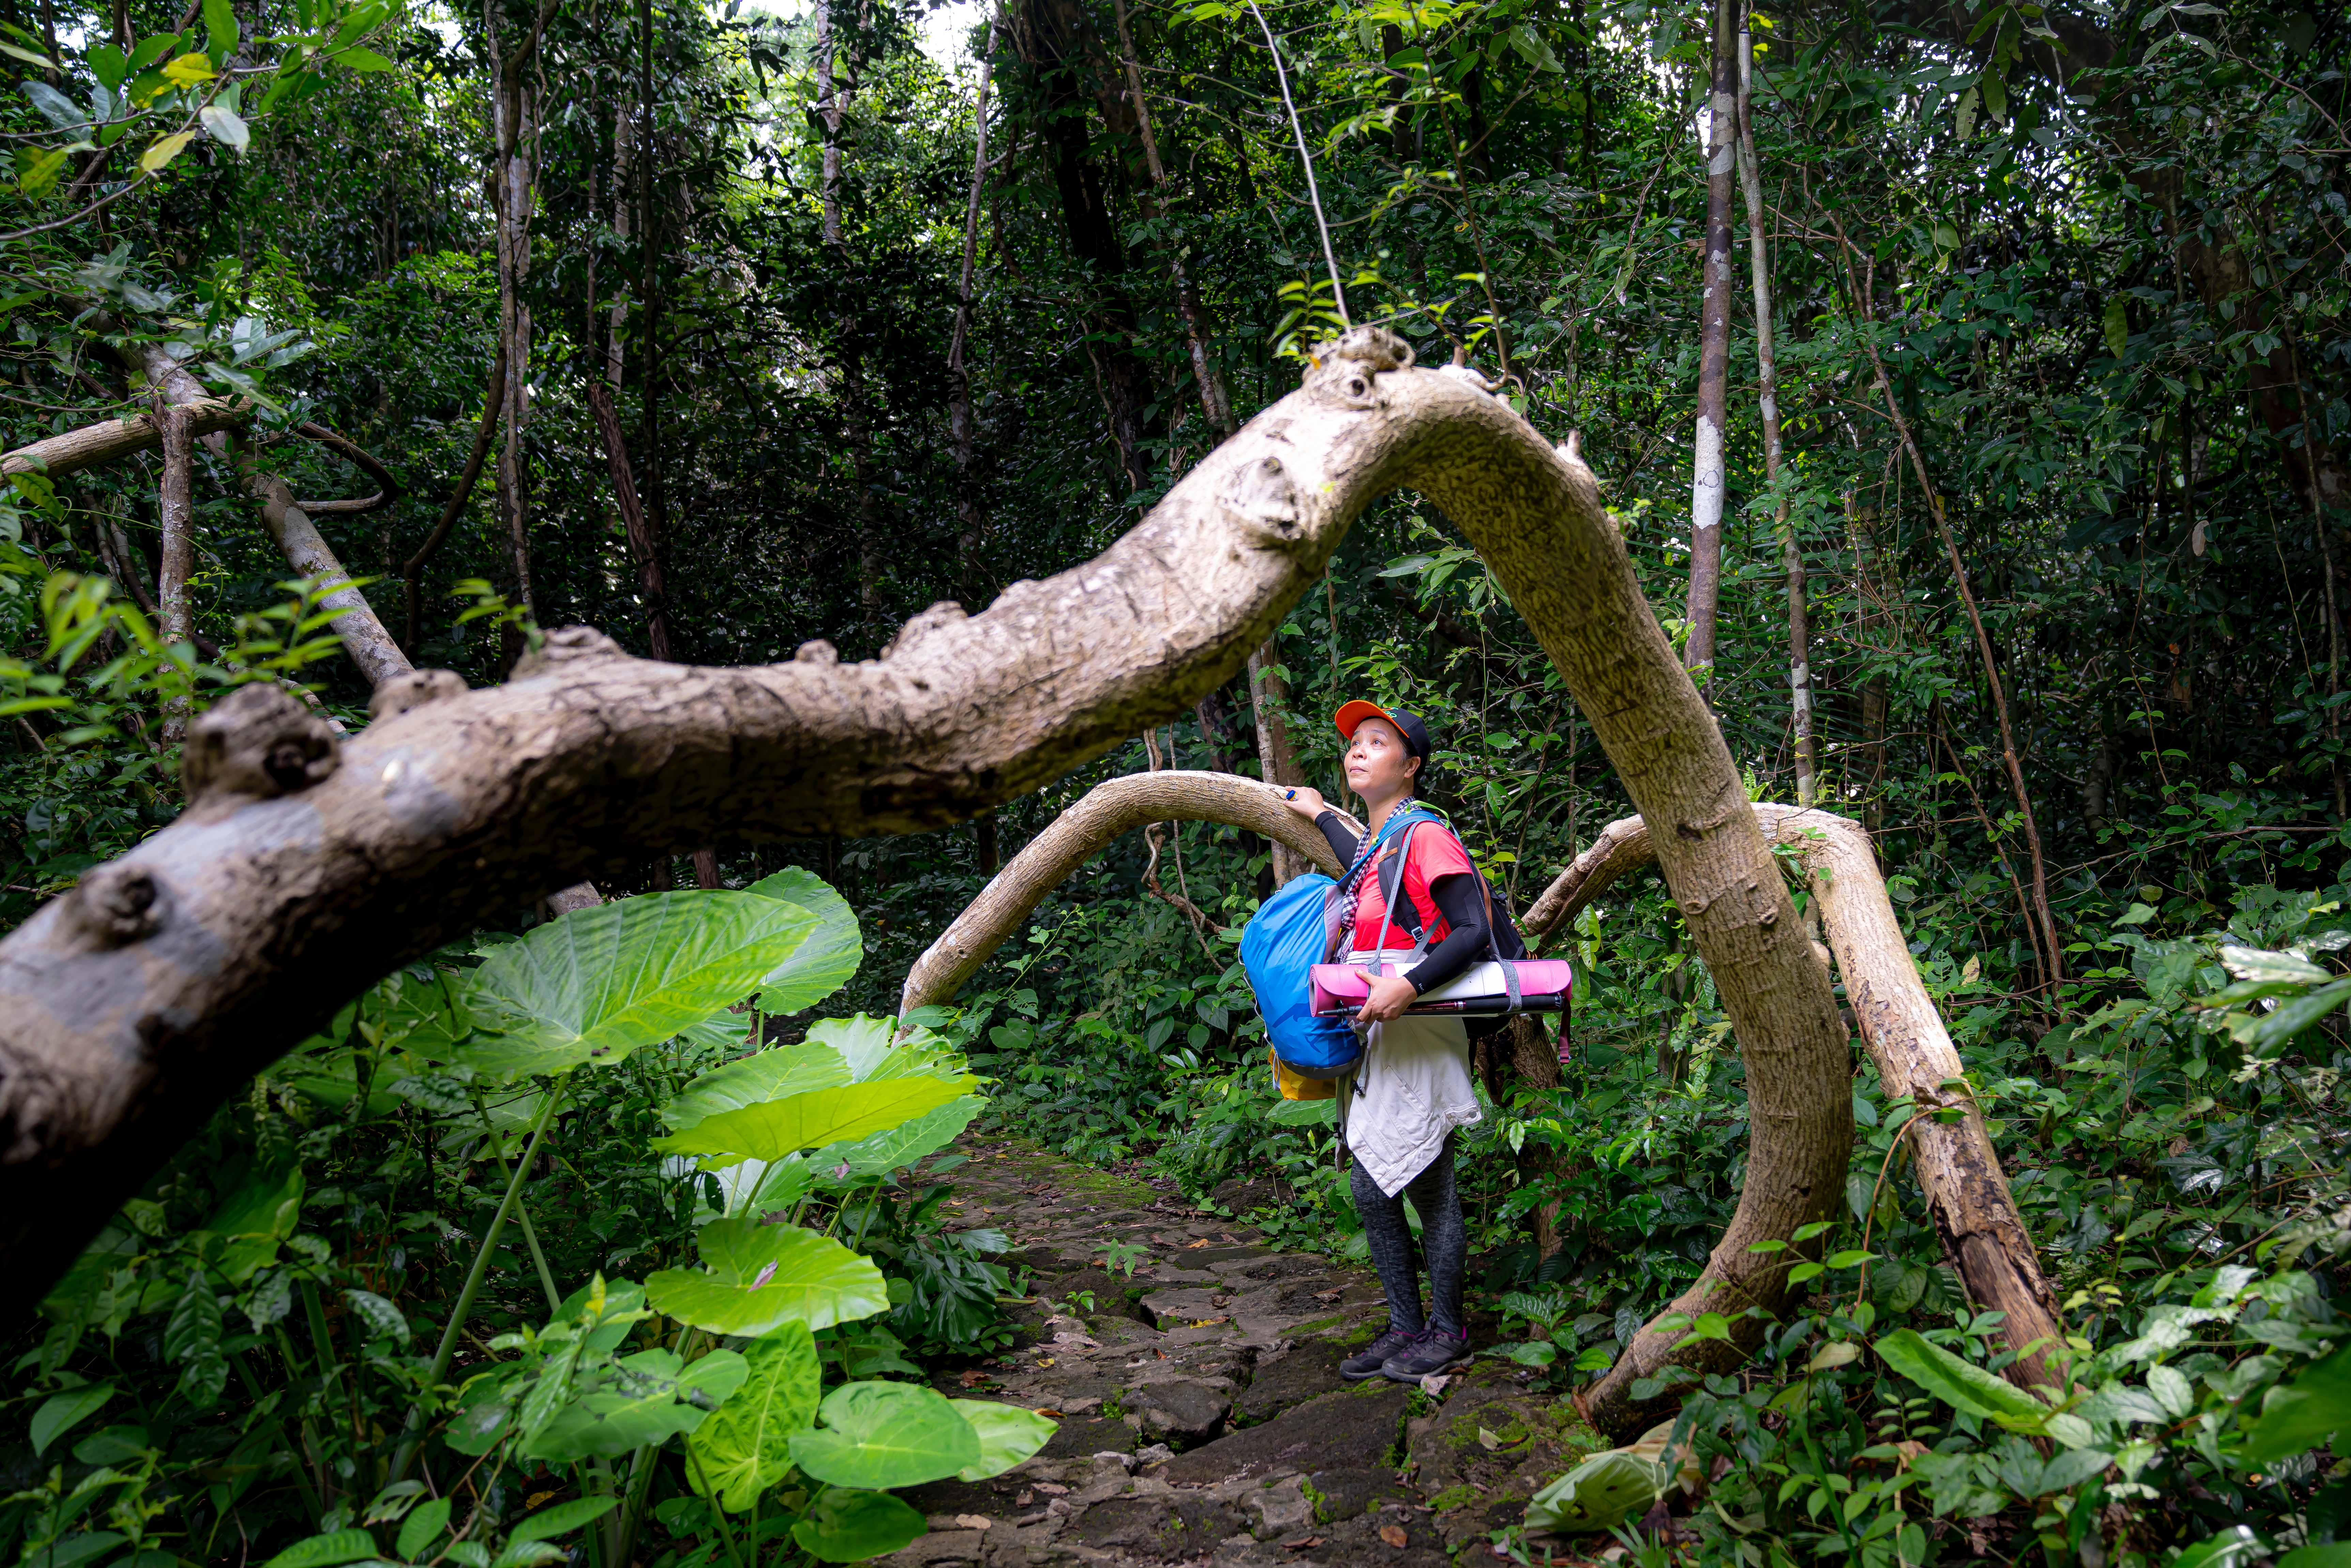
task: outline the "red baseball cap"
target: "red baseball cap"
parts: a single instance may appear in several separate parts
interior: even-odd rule
[[[1381,718],[1395,727],[1404,739],[1409,754],[1426,763],[1431,756],[1431,741],[1426,724],[1420,717],[1404,710],[1389,710],[1367,700],[1356,699],[1344,704],[1335,714],[1336,727],[1343,738],[1351,740],[1362,723],[1368,718]]]

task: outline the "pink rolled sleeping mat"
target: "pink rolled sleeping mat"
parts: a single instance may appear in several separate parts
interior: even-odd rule
[[[1503,968],[1506,962],[1516,971],[1522,1011],[1539,1013],[1564,1012],[1573,992],[1572,967],[1564,960],[1488,961],[1473,965],[1458,977],[1425,994],[1407,1009],[1405,1016],[1503,1014],[1511,1009]],[[1367,968],[1352,964],[1321,964],[1311,967],[1311,1011],[1317,1016],[1350,1015],[1361,1008],[1368,995],[1372,976]],[[1390,973],[1401,973],[1404,967],[1391,962]]]

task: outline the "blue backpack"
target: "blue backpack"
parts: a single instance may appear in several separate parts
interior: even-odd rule
[[[1294,878],[1261,905],[1242,932],[1241,961],[1259,1002],[1277,1063],[1302,1078],[1331,1080],[1352,1069],[1364,1057],[1363,1039],[1345,1017],[1315,1017],[1311,1010],[1309,971],[1314,965],[1330,961],[1345,934],[1336,929],[1338,883],[1317,872]],[[1394,813],[1380,833],[1363,847],[1350,874],[1356,874],[1391,834],[1416,821],[1435,820],[1423,812]]]

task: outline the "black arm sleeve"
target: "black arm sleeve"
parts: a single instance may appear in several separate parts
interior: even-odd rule
[[[1420,995],[1458,977],[1486,955],[1489,939],[1485,892],[1478,876],[1458,873],[1437,878],[1431,885],[1431,896],[1450,926],[1449,936],[1405,977]]]
[[[1345,825],[1343,821],[1334,810],[1325,810],[1315,818],[1315,823],[1343,865],[1352,864],[1361,841]]]

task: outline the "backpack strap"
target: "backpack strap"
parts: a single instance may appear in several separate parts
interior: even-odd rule
[[[1384,939],[1386,924],[1398,924],[1409,931],[1415,941],[1410,961],[1416,963],[1428,951],[1426,928],[1416,906],[1403,890],[1403,873],[1413,833],[1426,819],[1415,819],[1406,830],[1390,867],[1382,867],[1380,883],[1386,905],[1379,937]],[[1452,838],[1470,865],[1470,874],[1479,885],[1487,912],[1488,954],[1500,963],[1510,1003],[1506,1017],[1515,1017],[1524,1010],[1520,978],[1514,966],[1500,959],[1497,944],[1492,887],[1450,827],[1438,821],[1437,826]],[[1382,963],[1375,957],[1370,972],[1376,977],[1384,971]]]
[[[1413,918],[1410,929],[1416,943],[1405,963],[1415,966],[1426,952],[1426,936],[1416,910],[1403,889],[1403,873],[1413,838],[1425,820],[1415,818],[1406,825],[1392,862],[1380,870],[1380,886],[1384,902],[1379,931],[1374,934],[1374,959],[1369,972],[1375,977],[1384,974],[1386,968],[1380,955],[1384,952],[1385,929],[1393,921],[1397,900],[1401,895]]]

